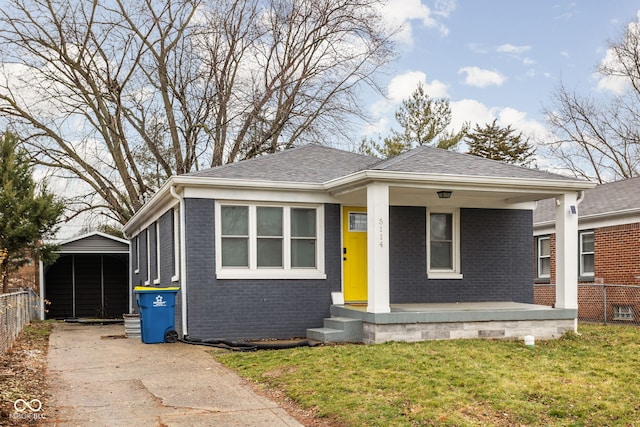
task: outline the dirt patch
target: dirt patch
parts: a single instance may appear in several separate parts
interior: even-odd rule
[[[47,379],[46,375],[48,342],[52,327],[48,322],[31,322],[20,334],[10,349],[6,352],[0,355],[0,426],[46,425],[47,404],[50,396],[47,389]]]

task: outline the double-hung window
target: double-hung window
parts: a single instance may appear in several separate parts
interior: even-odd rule
[[[550,278],[551,264],[550,237],[549,236],[537,237],[537,277],[542,278]]]
[[[427,252],[428,277],[436,279],[461,279],[462,275],[460,272],[460,253],[459,210],[445,211],[430,210],[428,213],[427,236],[428,243]]]
[[[321,206],[275,205],[227,202],[218,202],[216,206],[216,262],[218,278],[324,278],[324,252],[322,235],[323,211]]]
[[[594,276],[594,231],[584,231],[579,233],[580,259],[580,270],[579,272],[580,276]]]

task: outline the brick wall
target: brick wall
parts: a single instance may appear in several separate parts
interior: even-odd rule
[[[532,275],[530,260],[532,256],[531,243],[533,236],[531,212],[522,210],[478,209],[460,209],[461,268],[464,279],[436,280],[428,279],[426,272],[426,209],[417,207],[390,207],[390,268],[391,280],[390,299],[392,303],[434,302],[514,301],[528,303],[533,302]]]
[[[325,205],[325,272],[328,277],[324,280],[217,280],[215,272],[214,201],[205,199],[186,199],[186,220],[187,260],[188,333],[191,337],[221,339],[284,338],[305,336],[307,328],[322,326],[324,318],[330,317],[331,292],[341,290],[341,270],[342,258],[340,242],[340,206],[333,204]]]
[[[640,223],[628,224],[595,229],[595,277],[597,283],[632,285],[640,285]]]

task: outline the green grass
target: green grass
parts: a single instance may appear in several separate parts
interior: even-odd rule
[[[456,426],[640,426],[640,327],[580,325],[580,335],[570,333],[558,340],[537,341],[535,347],[529,348],[517,341],[481,340],[431,341],[416,343],[390,343],[375,345],[342,345],[247,353],[215,353],[216,358],[242,375],[269,388],[279,389],[300,405],[339,426],[398,426],[421,425]]]

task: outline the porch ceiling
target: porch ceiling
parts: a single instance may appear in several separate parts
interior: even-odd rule
[[[389,204],[395,206],[427,206],[489,208],[498,208],[523,203],[528,203],[557,196],[560,193],[544,192],[528,192],[512,189],[471,189],[445,185],[437,187],[425,188],[389,186]],[[334,196],[344,204],[367,206],[367,191],[365,186]],[[443,190],[453,191],[450,199],[441,199],[437,196],[437,192]]]

